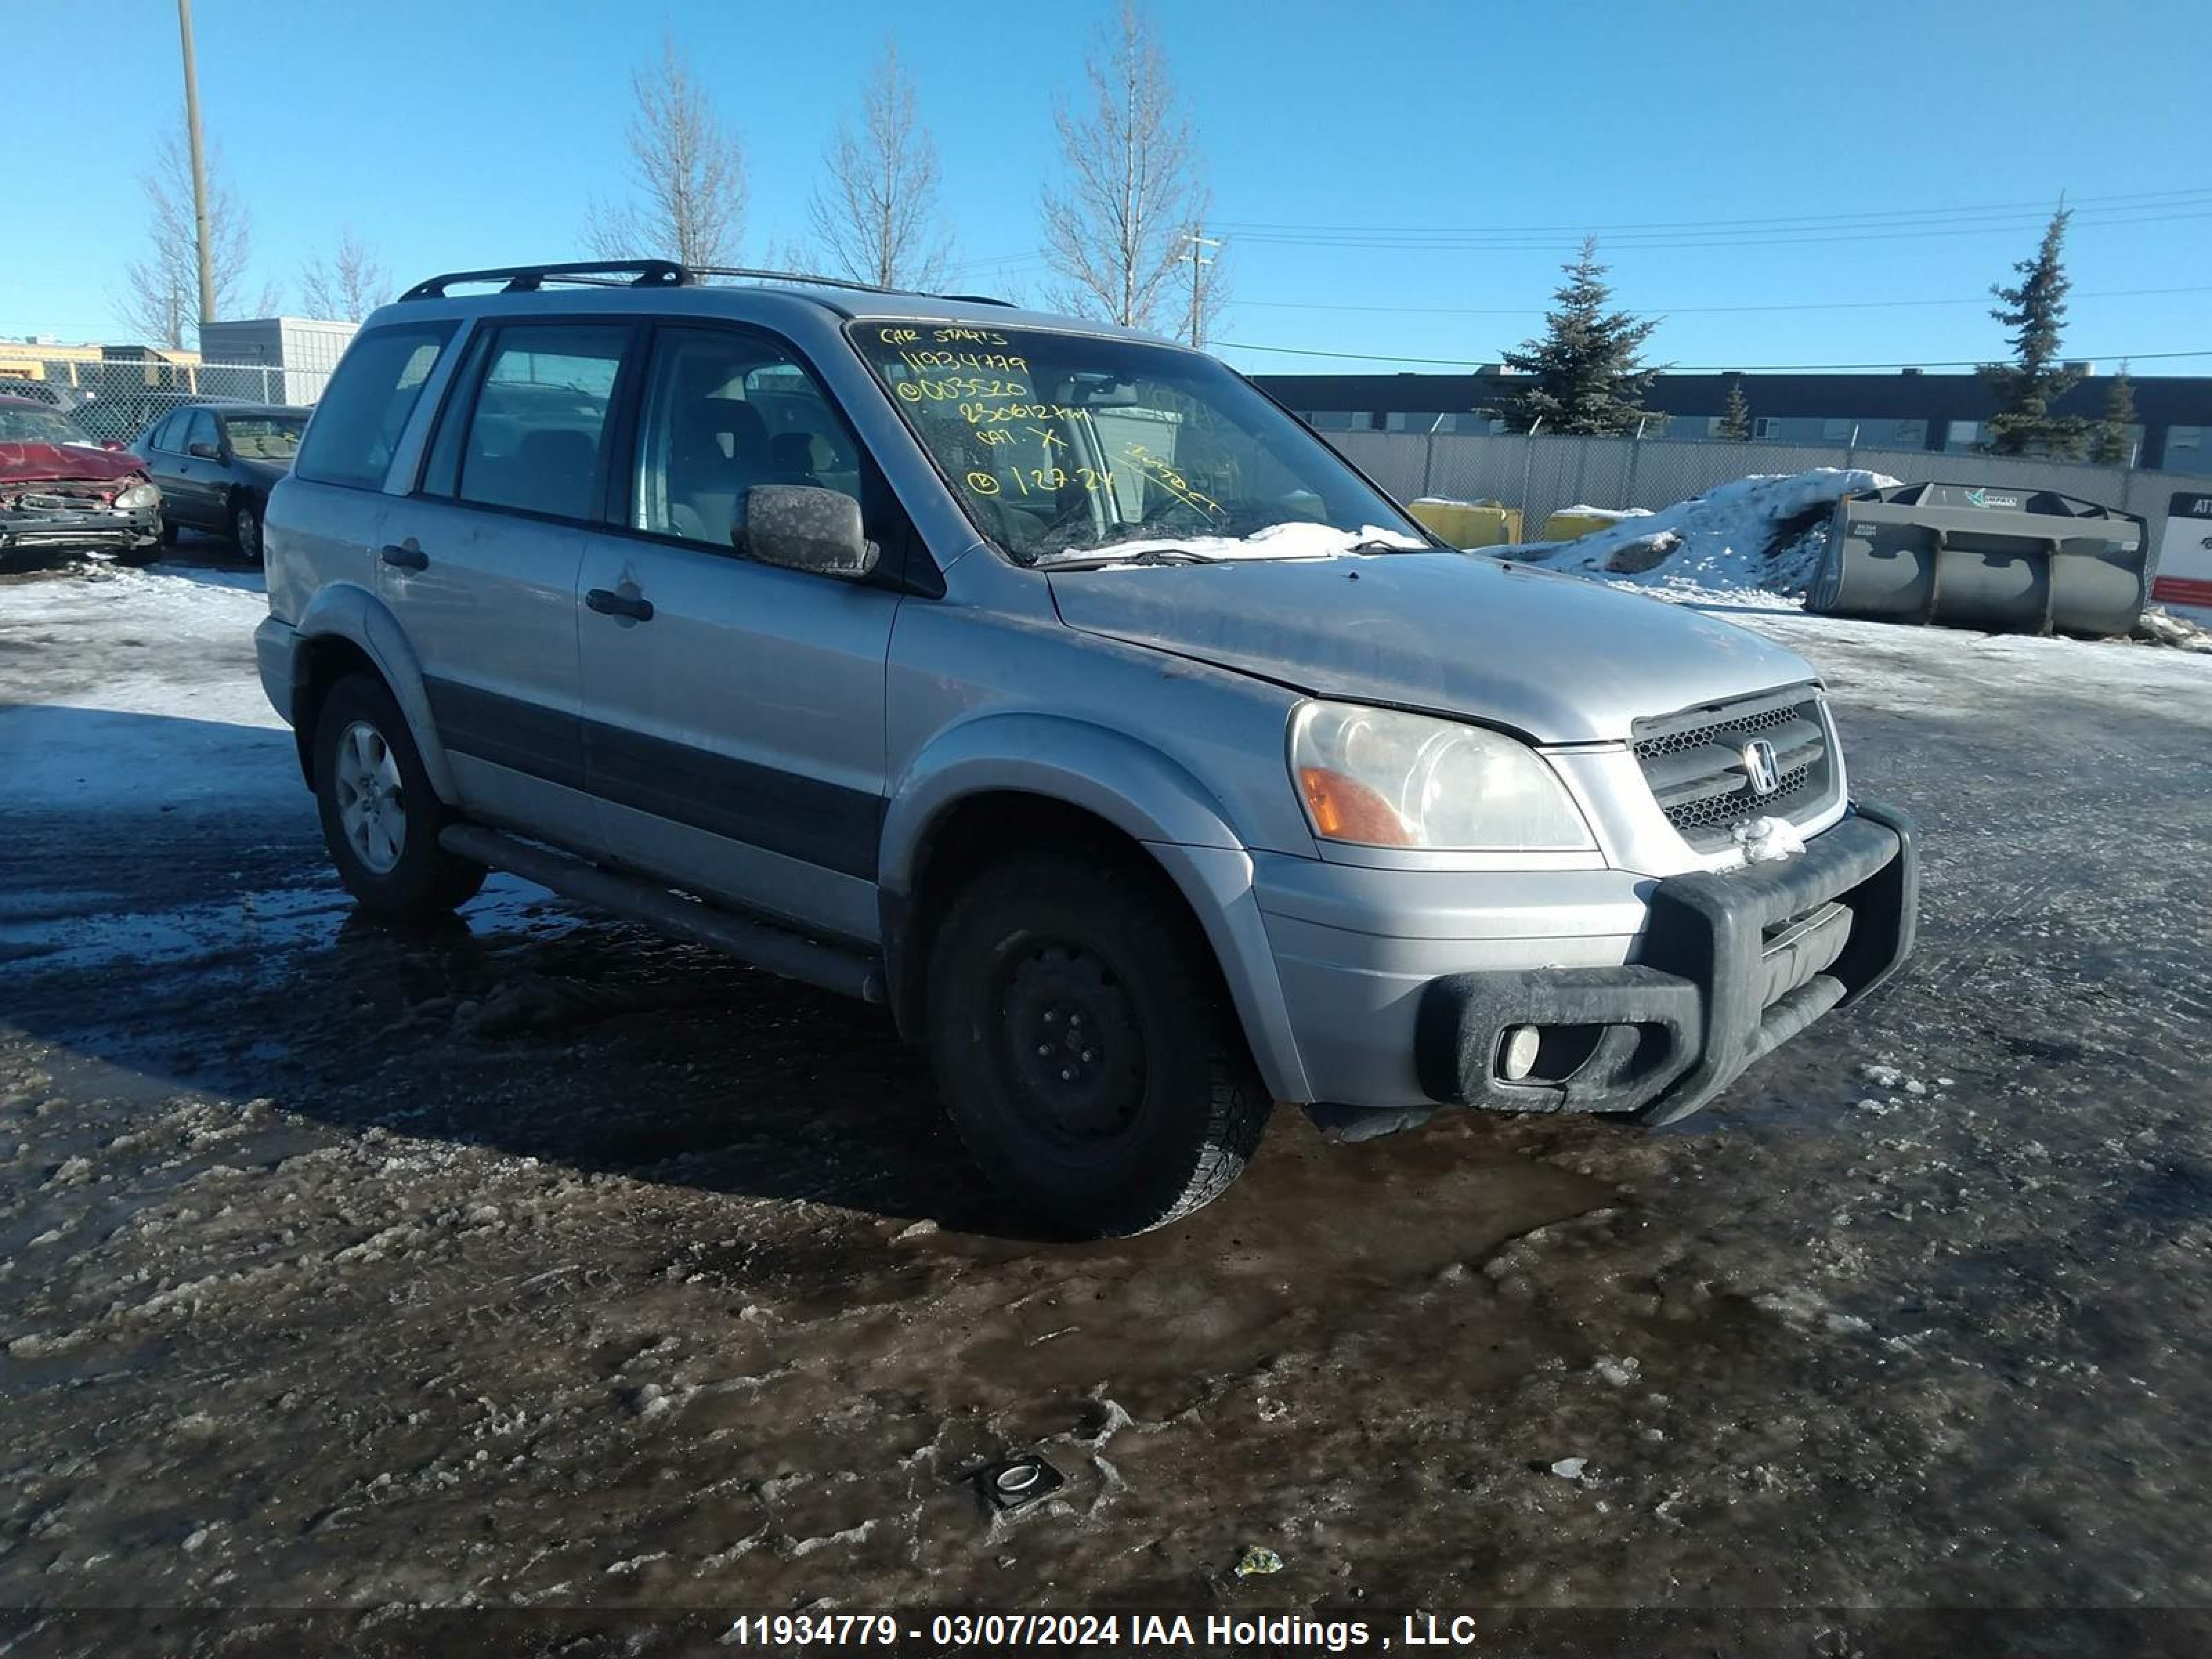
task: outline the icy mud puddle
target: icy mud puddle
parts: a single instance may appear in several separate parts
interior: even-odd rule
[[[1857,787],[1911,805],[1929,830],[1927,932],[1919,970],[1867,1007],[1826,1022],[1678,1131],[1445,1115],[1414,1135],[1334,1149],[1285,1113],[1246,1181],[1182,1230],[1119,1244],[1054,1244],[996,1208],[942,1130],[925,1070],[872,1013],[625,929],[495,894],[437,933],[392,936],[331,904],[302,793],[292,782],[204,809],[112,789],[89,811],[57,787],[14,820],[0,864],[17,953],[0,971],[0,1603],[33,1605],[966,1603],[2165,1605],[2210,1595],[2212,1138],[2204,1123],[2212,952],[2198,893],[2211,830],[2203,679],[2171,678],[2181,656],[1790,620],[1836,684]],[[993,1517],[969,1477],[1013,1450],[1040,1451],[1068,1484],[1035,1509]],[[0,657],[12,696],[129,611]],[[214,687],[252,672],[228,621],[186,653]],[[289,743],[244,720],[208,721],[215,745]],[[1279,1575],[1228,1577],[1248,1543],[1280,1554]],[[126,948],[131,915],[161,921],[143,953]]]

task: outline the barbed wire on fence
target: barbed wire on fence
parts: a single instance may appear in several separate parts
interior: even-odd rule
[[[330,371],[273,364],[190,362],[151,357],[90,358],[70,356],[10,355],[0,356],[0,396],[26,397],[52,405],[94,440],[128,443],[180,404],[205,401],[312,406],[326,385]]]

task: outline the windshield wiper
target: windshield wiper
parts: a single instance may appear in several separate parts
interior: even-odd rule
[[[1052,570],[1092,569],[1122,564],[1152,566],[1177,564],[1210,564],[1225,562],[1218,557],[1182,548],[1147,548],[1133,553],[1117,554],[1109,550],[1071,550],[1062,554],[1041,556],[1032,561],[1031,568]]]

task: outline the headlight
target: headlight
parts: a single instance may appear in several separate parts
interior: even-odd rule
[[[1588,828],[1557,775],[1534,750],[1508,737],[1474,726],[1364,706],[1310,701],[1292,716],[1290,766],[1315,834],[1327,840],[1366,845],[1448,850],[1589,850],[1595,847]]]
[[[158,488],[149,482],[143,482],[128,487],[113,499],[117,507],[132,511],[157,506],[161,499]]]

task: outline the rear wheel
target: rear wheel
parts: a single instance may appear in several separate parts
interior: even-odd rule
[[[251,562],[260,562],[263,556],[262,538],[262,515],[259,505],[252,497],[241,495],[232,501],[230,519],[232,540],[240,556]]]
[[[1084,1235],[1124,1236],[1158,1227],[1200,1208],[1228,1188],[1257,1147],[1272,1108],[1229,1007],[1203,935],[1154,873],[1094,859],[1055,853],[1020,858],[984,872],[951,902],[931,951],[927,1028],[935,1066],[952,1121],[977,1162],[997,1185],[1030,1211]]]
[[[445,915],[475,894],[487,874],[483,866],[454,858],[440,846],[439,833],[453,817],[434,793],[401,712],[385,684],[368,674],[351,674],[337,682],[323,702],[313,738],[314,785],[325,841],[342,880],[366,911],[386,921],[414,923]]]

